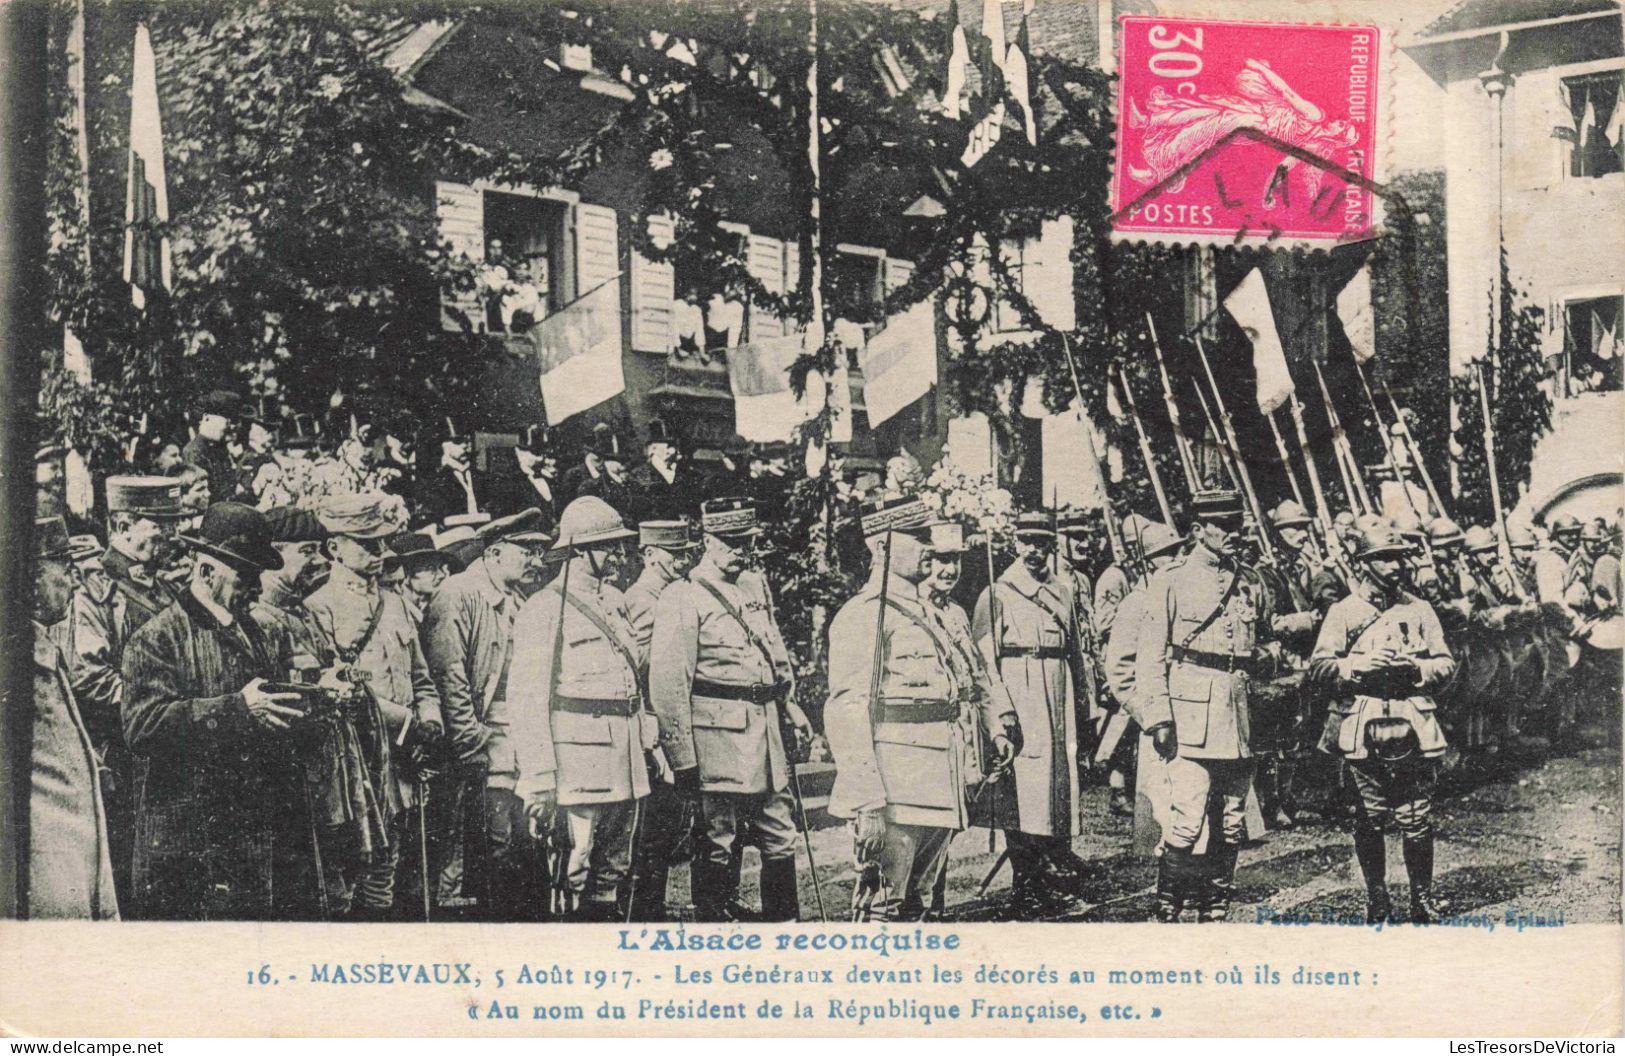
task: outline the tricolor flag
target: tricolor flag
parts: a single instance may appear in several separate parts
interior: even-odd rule
[[[803,352],[817,350],[809,343],[813,333],[769,334],[728,350],[727,356],[730,386],[734,399],[735,431],[746,440],[760,444],[792,441],[797,427],[817,416],[828,403],[832,410],[829,440],[843,444],[851,440],[850,382],[843,363],[827,385],[822,372],[809,372],[802,397],[797,397],[790,383],[791,370]],[[838,353],[838,364],[845,354]]]
[[[1362,364],[1370,361],[1376,353],[1370,272],[1368,264],[1362,266],[1340,292],[1337,298],[1337,312],[1356,359]]]
[[[1591,147],[1600,130],[1597,126],[1597,118],[1594,104],[1588,93],[1585,107],[1581,118],[1578,132],[1579,136],[1579,143],[1582,149]]]
[[[958,0],[951,0],[948,14],[950,33],[949,56],[943,95],[943,109],[946,116],[957,120],[961,114],[961,100],[965,90],[970,59],[968,45],[964,28],[960,18]]]
[[[977,45],[980,91],[973,99],[968,114],[973,124],[960,162],[968,168],[980,161],[1000,139],[1006,110],[1004,98],[1005,91],[1004,64],[1007,54],[1000,0],[984,0],[982,12],[982,41]]]
[[[1255,267],[1225,300],[1225,307],[1240,326],[1246,331],[1254,350],[1254,363],[1257,380],[1257,404],[1261,415],[1268,416],[1293,394],[1294,387],[1277,331],[1263,273]]]
[[[124,279],[131,284],[132,303],[138,308],[145,307],[147,294],[171,288],[170,245],[161,228],[169,221],[161,118],[156,83],[155,60],[149,33],[145,25],[138,25],[135,33],[132,84],[124,264]]]
[[[1033,6],[1033,0],[1024,0],[1021,20],[1015,42],[1008,49],[1004,66],[1004,73],[1010,96],[1022,113],[1025,133],[1029,145],[1036,146],[1037,140],[1035,115],[1033,106],[1028,63],[1030,44],[1028,28],[1028,16]]]
[[[888,325],[870,338],[860,354],[860,362],[865,378],[865,403],[870,428],[877,427],[930,390],[937,380],[937,357],[934,301],[928,297],[889,319]]]
[[[526,335],[535,348],[540,371],[540,390],[549,425],[555,425],[625,391],[622,363],[622,335],[619,273],[532,327]]]

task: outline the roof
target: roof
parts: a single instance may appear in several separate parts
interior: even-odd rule
[[[1498,29],[1502,27],[1596,13],[1618,12],[1620,7],[1616,0],[1461,0],[1443,15],[1428,25],[1417,34],[1419,40],[1477,30]]]

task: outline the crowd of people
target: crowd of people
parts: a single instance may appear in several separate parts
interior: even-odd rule
[[[1299,821],[1311,759],[1326,811],[1346,801],[1373,921],[1388,919],[1384,829],[1400,829],[1412,920],[1433,921],[1431,791],[1448,750],[1493,750],[1534,726],[1555,739],[1618,726],[1620,543],[1617,525],[1558,517],[1541,530],[1462,528],[1411,497],[1404,513],[1312,514],[1288,499],[1259,523],[1238,491],[1198,491],[1185,526],[1045,509],[1016,516],[1013,560],[966,600],[967,553],[993,544],[921,497],[903,472],[853,502],[847,532],[863,538],[869,572],[824,633],[828,697],[806,701],[759,557],[764,521],[778,515],[788,480],[785,450],[731,448],[724,473],[694,475],[661,424],[649,423],[636,467],[627,441],[599,428],[570,465],[540,428],[476,460],[471,438],[448,421],[429,463],[395,430],[353,417],[330,451],[304,429],[275,430],[230,394],[213,393],[195,409],[195,434],[99,482],[96,520],[64,508],[61,446],[40,448],[31,915],[146,919],[661,921],[675,902],[705,921],[802,917],[798,840],[809,840],[796,764],[817,749],[836,764],[827,811],[853,826],[854,920],[940,917],[951,838],[972,825],[1004,831],[1012,918],[1044,919],[1097,868],[1077,855],[1086,783],[1101,776],[1158,861],[1157,918],[1224,920],[1241,842]],[[1560,646],[1543,666],[1544,692],[1523,685],[1462,708],[1472,628],[1524,636],[1548,652],[1553,627]],[[752,846],[761,860],[758,906],[741,897],[742,861]],[[688,897],[671,890],[670,865],[689,861]]]

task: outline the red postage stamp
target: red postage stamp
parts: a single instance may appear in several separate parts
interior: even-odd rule
[[[1379,137],[1379,29],[1368,26],[1232,22],[1201,19],[1125,16],[1123,24],[1113,199],[1115,235],[1140,240],[1229,244],[1333,244],[1370,238],[1376,234],[1374,180]]]

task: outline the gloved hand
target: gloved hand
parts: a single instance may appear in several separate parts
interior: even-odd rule
[[[995,757],[995,768],[1002,770],[1007,768],[1013,763],[1017,750],[1015,745],[1007,735],[995,735],[992,740],[992,746]]]
[[[882,846],[886,828],[886,821],[882,810],[867,810],[859,813],[854,823],[854,844],[856,856],[860,862],[867,862],[878,854]]]
[[[1011,717],[1003,720],[1004,736],[1013,746],[1012,756],[1019,753],[1024,744],[1024,736],[1018,719]]]
[[[526,801],[525,807],[530,835],[534,839],[540,839],[552,826],[557,804],[556,790],[546,790],[537,793]]]
[[[1148,731],[1152,737],[1154,747],[1159,757],[1166,761],[1172,760],[1177,753],[1177,740],[1175,728],[1172,723],[1160,723]]]

